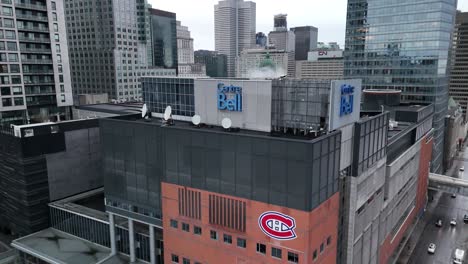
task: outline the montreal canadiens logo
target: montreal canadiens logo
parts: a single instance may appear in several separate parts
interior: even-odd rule
[[[296,238],[296,234],[295,234],[294,230],[296,226],[295,223],[295,219],[287,215],[278,212],[270,211],[264,213],[259,217],[258,222],[261,229],[267,236],[274,238],[278,240],[291,240]]]

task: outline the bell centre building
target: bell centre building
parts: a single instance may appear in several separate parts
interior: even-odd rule
[[[143,119],[141,114],[100,120],[104,185],[102,199],[103,207],[98,217],[83,208],[77,213],[66,203],[51,205],[52,233],[66,234],[99,244],[112,260],[123,254],[132,263],[333,263],[391,263],[415,222],[423,214],[427,199],[427,180],[433,140],[432,119],[434,112],[433,105],[414,105],[400,104],[400,91],[391,92],[362,90],[360,80],[302,80],[285,78],[268,80],[167,78],[142,78],[143,99],[152,115]],[[30,250],[25,239],[14,241],[15,247],[25,254],[49,263],[50,253]],[[99,221],[99,239],[95,238],[89,218]],[[70,218],[81,228],[69,231]],[[66,217],[54,214],[67,208]]]

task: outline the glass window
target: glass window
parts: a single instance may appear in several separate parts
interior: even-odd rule
[[[20,73],[20,66],[17,64],[10,64],[10,72],[13,73]]]
[[[64,86],[64,85],[60,85],[60,92],[64,93],[64,89],[65,91]]]
[[[57,61],[58,63],[62,63],[62,59],[61,55],[57,55]]]
[[[18,49],[17,50],[17,46],[16,42],[7,42],[7,49],[10,51],[17,51]]]
[[[56,10],[56,2],[53,2],[52,0],[51,4],[52,10]]]
[[[19,61],[19,57],[18,54],[14,53],[15,54],[8,54],[8,58],[9,62],[17,62]]]
[[[318,255],[317,250],[314,250],[313,255],[313,260],[316,260]]]
[[[14,98],[14,105],[16,106],[20,106],[24,105],[24,99],[21,97],[18,97]]]
[[[21,76],[15,75],[17,76],[11,76],[11,80],[12,84],[19,84],[23,83],[21,81]]]
[[[8,16],[12,16],[13,14],[13,9],[10,7],[2,7],[2,14]]]
[[[7,96],[11,95],[11,91],[10,87],[2,87],[0,90],[1,91],[1,95],[3,96]]]
[[[179,257],[176,255],[172,254],[171,257],[172,262],[175,263],[179,263]]]
[[[5,30],[5,38],[8,39],[16,39],[16,36],[15,31]]]
[[[178,228],[178,221],[174,220],[171,219],[170,222],[170,226],[174,228]],[[61,91],[62,89],[62,84],[61,86]],[[63,92],[62,90],[61,92]]]
[[[8,70],[8,65],[6,64],[1,64],[0,67],[0,73],[6,73],[10,72]]]
[[[17,86],[12,88],[13,94],[14,95],[22,95],[22,87],[19,87]]]
[[[194,226],[194,234],[199,235],[203,234],[202,233],[202,228],[197,226]]]
[[[224,234],[223,237],[224,243],[232,244],[232,236],[230,235]]]
[[[292,252],[288,252],[288,261],[294,263],[299,263],[299,258],[298,254]]]
[[[271,256],[276,258],[280,258],[281,260],[282,256],[282,250],[278,248],[272,247],[271,250]]]
[[[330,235],[327,239],[327,246],[331,244],[331,237]]]
[[[182,223],[182,230],[188,232],[190,232],[190,229],[189,224],[185,223]]]
[[[2,101],[2,106],[4,107],[8,107],[12,106],[12,99],[10,98],[3,98]]]
[[[3,22],[4,27],[9,28],[14,28],[15,26],[14,21],[15,20],[11,19],[4,18],[3,20],[4,24]]]
[[[62,84],[64,81],[64,76],[63,75],[59,75],[59,80]]]
[[[56,44],[56,52],[59,53],[61,52],[60,44]]]
[[[218,238],[217,232],[213,230],[210,230],[210,238],[214,240],[217,240]]]
[[[57,13],[53,12],[55,13],[52,13],[53,19],[53,21],[57,21],[58,20],[57,17]]]
[[[237,238],[237,246],[241,248],[246,248],[246,239],[241,238]]]
[[[185,258],[183,258],[183,264],[190,264],[190,260]]]
[[[58,32],[59,31],[58,28],[58,24],[56,23],[53,24],[54,32]]]
[[[58,65],[58,71],[59,73],[63,73],[63,66],[62,65]]]
[[[56,42],[59,42],[60,40],[59,34],[54,34],[54,38]]]
[[[0,42],[0,50],[5,50],[6,48],[5,42]],[[0,38],[3,38],[3,32],[4,31],[0,30]]]
[[[0,62],[6,62],[7,60],[7,54],[3,53],[0,53]]]
[[[66,102],[66,98],[64,94],[62,94],[61,97],[61,101],[62,103]]]
[[[9,76],[0,76],[0,84],[10,84],[10,80]]]
[[[264,254],[266,254],[266,245],[259,243],[257,243],[256,250],[258,252]]]
[[[323,242],[320,246],[320,252],[321,254],[324,250],[324,246]]]

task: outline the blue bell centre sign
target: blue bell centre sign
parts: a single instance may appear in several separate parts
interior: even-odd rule
[[[332,131],[348,125],[353,123],[359,120],[360,116],[360,110],[362,87],[362,80],[335,80],[331,82],[330,100],[329,111],[329,130]]]
[[[228,86],[223,83],[219,83],[217,89],[217,108],[220,110],[236,112],[242,112],[242,87],[231,85]]]

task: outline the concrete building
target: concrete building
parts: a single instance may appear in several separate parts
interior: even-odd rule
[[[202,64],[195,63],[194,57],[193,40],[191,36],[190,32],[186,26],[182,26],[181,22],[177,20],[177,38],[178,60],[178,75],[182,77],[206,77],[206,65]]]
[[[215,51],[201,50],[196,50],[195,53],[195,61],[197,64],[201,64],[206,66],[206,76],[214,78],[220,78],[227,77],[227,56],[223,54],[219,54],[219,53]]]
[[[311,26],[305,26],[301,27],[290,28],[295,35],[295,60],[298,61],[303,60],[307,60],[308,56],[308,52],[315,50],[317,48],[318,32],[318,28]]]
[[[114,1],[86,0],[65,0],[64,5],[72,76],[71,80],[74,94],[98,94],[107,93],[110,99],[115,99],[131,101],[141,99],[141,87],[138,79],[142,76],[176,76],[176,70],[166,69],[157,69],[153,68],[154,63],[153,48],[151,15],[146,0],[140,1],[112,0]],[[174,45],[176,45],[175,34],[175,21],[174,24]]]
[[[453,35],[453,43],[451,53],[450,89],[449,93],[453,98],[454,100],[460,104],[463,110],[463,113],[466,117],[468,104],[468,12],[462,12],[458,11],[456,16],[455,29]]]
[[[236,59],[242,50],[255,47],[256,39],[256,3],[249,1],[244,2],[244,0],[224,0],[215,5],[214,9],[215,17],[215,50],[220,54],[227,55],[227,77],[234,77],[236,72],[235,67]]]
[[[70,118],[70,106],[73,105],[72,90],[70,82],[70,69],[68,57],[67,33],[65,27],[65,18],[64,5],[62,1],[40,0],[36,1],[1,1],[0,6],[1,10],[0,17],[3,21],[0,25],[0,125],[6,125],[11,123],[20,124],[34,123],[60,119],[64,120]]]
[[[335,51],[322,50],[318,51],[313,51],[308,53],[308,60],[300,61],[296,61],[296,78],[305,79],[339,79],[343,78],[344,66],[343,55],[343,51]]]
[[[456,102],[451,96],[449,99],[448,113],[445,119],[445,130],[444,161],[444,171],[448,170],[453,165],[454,159],[461,149],[466,138],[468,126],[465,119],[461,105]]]
[[[292,75],[293,73],[288,73],[288,65],[290,59],[289,53],[283,50],[260,48],[262,49],[250,49],[242,51],[240,56],[237,60],[236,73],[236,77],[241,78],[278,78],[282,76]]]
[[[274,30],[269,33],[268,38],[269,44],[278,50],[282,50],[288,52],[288,77],[295,77],[295,69],[296,65],[295,60],[295,49],[296,45],[295,40],[295,35],[293,31],[288,31],[287,24],[287,15],[283,14],[275,15],[274,20],[275,25]]]
[[[357,4],[353,1],[348,1],[348,7],[344,72],[345,78],[361,78],[365,89],[395,89],[402,90],[402,101],[407,103],[424,104],[434,104],[434,154],[432,164],[432,171],[438,173],[442,172],[444,137],[444,128],[448,97],[449,69],[449,51],[452,41],[452,36],[455,20],[457,1],[453,0],[448,1],[436,0],[429,2],[415,4],[407,2],[395,6],[390,1],[373,8],[371,1],[365,0]],[[398,21],[402,22],[399,26],[393,24]],[[432,14],[430,17],[420,14]]]

